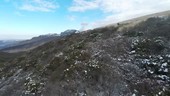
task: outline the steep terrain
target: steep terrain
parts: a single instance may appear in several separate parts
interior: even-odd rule
[[[141,22],[137,24],[133,27],[122,27],[127,25],[121,24],[117,26],[112,26],[101,28],[96,29],[74,34],[52,41],[32,50],[24,55],[12,61],[3,64],[3,67],[0,68],[0,96],[169,96],[170,94],[170,25],[170,16],[164,17],[158,17],[150,18],[145,21]]]

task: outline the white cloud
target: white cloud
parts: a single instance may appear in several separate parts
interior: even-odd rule
[[[73,0],[74,3],[72,4],[74,5],[69,8],[70,11],[81,11],[82,12],[83,11],[90,10],[98,8],[98,2],[99,4],[98,0],[93,0],[95,1],[91,0],[92,1],[84,0]],[[97,1],[97,2],[96,3],[96,1]]]
[[[80,12],[90,10],[99,10],[103,12],[103,14],[109,14],[103,20],[96,22],[92,23],[96,26],[104,25],[121,21],[136,17],[141,16],[147,14],[153,13],[166,10],[170,10],[170,0],[74,0],[72,5],[69,9],[69,11],[78,12]]]
[[[53,11],[59,7],[58,2],[57,4],[55,0],[23,0],[20,2],[23,2],[17,5],[19,6],[17,6],[20,10],[33,11],[49,12]]]

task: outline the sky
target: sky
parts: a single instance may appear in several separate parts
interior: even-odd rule
[[[64,31],[68,29],[72,29],[83,30],[87,29],[94,28],[110,24],[141,16],[149,14],[163,11],[170,10],[170,0],[0,0],[0,40],[21,39],[27,39],[31,38],[35,36],[42,35],[50,33],[59,33]]]

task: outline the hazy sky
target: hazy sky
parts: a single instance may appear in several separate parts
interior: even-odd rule
[[[92,28],[117,22],[147,14],[158,12],[170,9],[170,0],[0,0],[0,40],[5,39],[24,39],[31,38],[31,37],[43,34],[54,33],[59,33],[65,30],[70,29],[81,29],[81,25],[88,25],[88,28]]]

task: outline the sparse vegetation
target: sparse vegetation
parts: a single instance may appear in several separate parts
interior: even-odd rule
[[[14,59],[22,55],[24,53],[10,53],[0,52],[0,63],[4,63]]]
[[[11,86],[18,86],[10,93],[8,93],[9,96],[14,94],[17,95],[33,95],[56,96],[56,94],[62,96],[120,96],[118,95],[127,96],[168,96],[170,93],[170,84],[169,86],[170,78],[170,65],[169,34],[170,30],[168,25],[169,23],[169,18],[151,18],[146,21],[140,23],[134,27],[128,28],[121,31],[117,28],[125,26],[122,24],[117,27],[107,27],[91,30],[87,32],[77,33],[69,35],[48,43],[44,44],[44,45],[32,50],[24,55],[10,62],[0,65],[0,84],[1,88],[0,93],[2,96],[11,90]],[[161,31],[164,34],[160,34]]]

